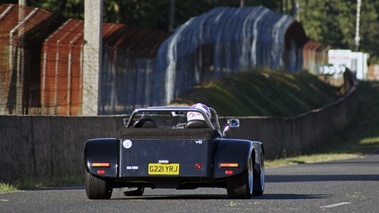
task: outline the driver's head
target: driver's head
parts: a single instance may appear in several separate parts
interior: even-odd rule
[[[206,116],[210,119],[211,119],[211,114],[209,109],[206,105],[201,103],[198,103],[193,105],[192,104],[191,108],[196,108],[201,110],[205,112]],[[204,120],[204,119],[203,115],[197,112],[191,111],[187,113],[187,121],[194,120]]]

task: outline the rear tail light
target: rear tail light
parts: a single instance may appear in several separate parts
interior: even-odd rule
[[[233,174],[233,170],[226,170],[225,173],[227,175],[232,175]]]
[[[199,163],[196,163],[195,165],[196,169],[200,170],[202,167],[203,166]]]
[[[97,173],[99,175],[103,175],[107,172],[104,170],[98,170]]]
[[[110,167],[110,163],[108,162],[93,162],[91,165],[91,167],[104,167],[109,168]]]
[[[239,164],[237,163],[220,163],[219,166],[221,168],[238,168],[239,166]]]

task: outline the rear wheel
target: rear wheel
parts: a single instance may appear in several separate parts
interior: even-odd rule
[[[253,196],[259,196],[263,195],[265,184],[265,172],[263,157],[260,158],[262,158],[260,164],[256,163],[255,162],[254,179]]]
[[[248,164],[246,170],[242,173],[238,175],[234,176],[228,178],[227,183],[227,193],[229,198],[234,199],[250,199],[253,191],[253,168],[252,159],[248,159]]]
[[[110,185],[110,184],[103,180],[96,177],[92,175],[86,171],[85,178],[85,184],[87,197],[90,199],[110,199],[113,189]]]

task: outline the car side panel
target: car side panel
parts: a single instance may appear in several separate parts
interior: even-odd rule
[[[252,142],[247,140],[233,139],[221,139],[214,141],[218,144],[214,155],[214,178],[223,178],[242,173],[246,168],[248,159],[251,155],[253,148]],[[219,163],[238,163],[238,168],[221,168]],[[233,174],[226,174],[226,171],[233,171]]]
[[[114,138],[97,138],[95,139],[91,139],[86,142],[84,153],[84,157],[87,171],[92,174],[98,176],[110,178],[108,177],[117,177],[118,159],[118,139]],[[96,167],[92,166],[92,163],[110,163],[110,167]],[[98,170],[103,170],[106,172],[103,174],[98,174]]]

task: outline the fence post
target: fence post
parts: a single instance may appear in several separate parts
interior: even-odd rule
[[[90,0],[85,0],[84,27],[84,35],[83,58],[82,62],[83,70],[82,105],[82,115],[97,115],[98,113],[99,80],[99,75],[101,68],[102,44],[102,26],[103,5],[103,0],[92,1]]]

